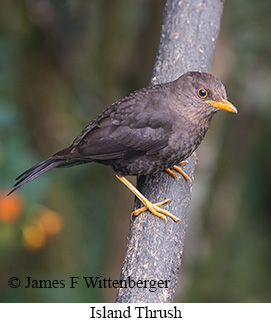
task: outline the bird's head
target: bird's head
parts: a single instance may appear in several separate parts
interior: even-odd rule
[[[201,72],[187,72],[174,82],[176,85],[175,90],[181,98],[182,106],[183,108],[191,111],[191,115],[195,114],[205,116],[212,116],[213,114],[221,109],[234,113],[237,113],[237,109],[235,108],[233,104],[228,101],[224,85],[223,85],[219,79],[210,74]]]

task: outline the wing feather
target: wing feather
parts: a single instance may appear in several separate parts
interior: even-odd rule
[[[61,151],[64,155],[68,153],[70,158],[80,158],[99,161],[124,158],[128,156],[142,156],[142,154],[152,155],[167,146],[169,137],[172,132],[172,110],[168,109],[163,95],[161,99],[161,88],[156,96],[155,87],[153,87],[151,93],[147,91],[134,92],[133,94],[111,105],[99,116],[88,125],[74,141],[67,151]],[[159,114],[155,109],[159,102]],[[152,99],[150,101],[150,94]]]

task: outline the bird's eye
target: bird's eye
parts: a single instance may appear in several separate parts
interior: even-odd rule
[[[205,88],[200,88],[202,89],[199,89],[197,93],[200,98],[206,98],[208,94],[207,90],[203,89]]]

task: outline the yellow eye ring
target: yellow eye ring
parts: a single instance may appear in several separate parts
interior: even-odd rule
[[[203,88],[200,88],[197,93],[199,97],[203,99],[207,97],[208,93],[208,91]]]

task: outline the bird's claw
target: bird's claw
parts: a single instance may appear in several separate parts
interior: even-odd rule
[[[172,169],[176,171],[182,175],[185,179],[185,180],[189,181],[192,186],[193,184],[193,182],[191,178],[184,172],[180,166],[175,165],[171,167],[166,169],[167,172],[171,175],[178,180],[178,178],[176,174],[172,171]],[[181,162],[178,164],[182,165],[186,165],[186,162]]]
[[[176,222],[180,221],[183,225],[183,222],[178,218],[172,214],[168,211],[159,207],[162,205],[167,203],[172,200],[171,199],[167,199],[163,201],[158,203],[152,203],[149,201],[145,201],[145,206],[142,207],[132,212],[131,217],[132,219],[132,216],[137,216],[141,213],[148,210],[153,214],[158,217],[161,218],[167,223],[166,215]]]

